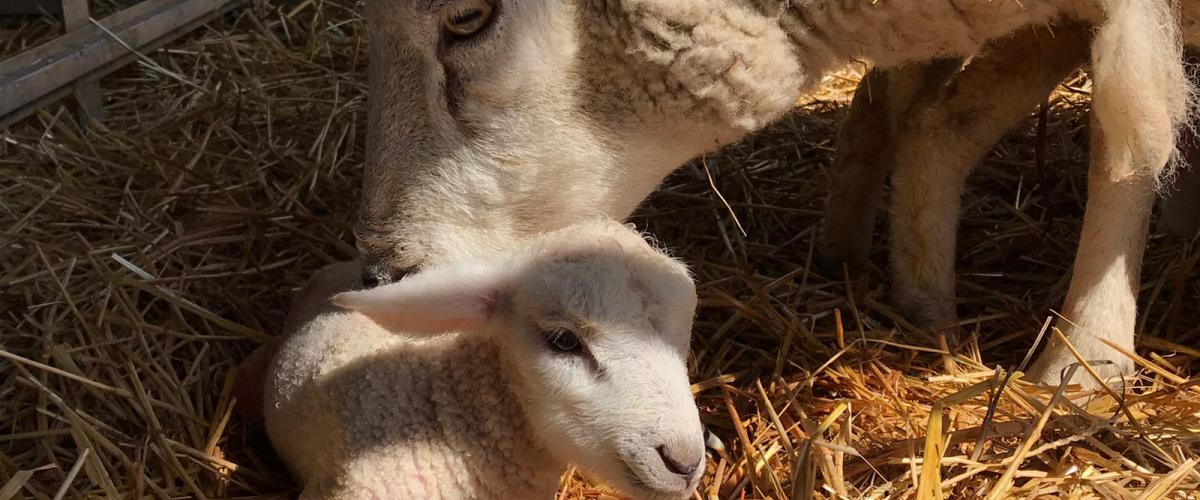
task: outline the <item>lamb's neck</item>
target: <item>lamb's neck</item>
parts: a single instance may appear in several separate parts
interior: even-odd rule
[[[519,398],[516,378],[495,345],[472,335],[459,335],[399,352],[405,359],[366,377],[365,383],[377,385],[376,389],[363,391],[359,404],[373,407],[371,411],[379,412],[380,395],[395,394],[382,401],[403,406],[382,428],[366,428],[360,438],[370,451],[359,457],[348,476],[360,478],[385,478],[363,488],[380,498],[552,498],[565,465],[549,456],[535,438]],[[406,477],[405,481],[388,482],[395,477]]]
[[[906,1],[832,0],[794,0],[778,13],[780,25],[792,42],[807,81],[801,83],[807,86],[817,85],[824,74],[854,60],[870,61],[881,68],[936,58],[969,56],[979,50],[987,41],[1005,36],[1025,26],[1047,23],[1065,12],[1072,12],[1079,8],[1080,0],[928,0]]]

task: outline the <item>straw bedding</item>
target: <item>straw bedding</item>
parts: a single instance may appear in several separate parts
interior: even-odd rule
[[[283,497],[296,489],[264,443],[231,412],[232,367],[279,328],[290,293],[318,266],[355,255],[350,229],[357,201],[364,132],[364,27],[354,3],[308,0],[241,9],[104,80],[110,119],[84,136],[64,106],[54,106],[0,135],[0,498],[177,497]],[[840,76],[783,122],[726,150],[691,163],[670,179],[634,218],[694,267],[703,299],[693,343],[693,378],[704,421],[725,444],[712,458],[698,496],[704,498],[903,497],[1193,497],[1200,480],[1200,379],[1190,376],[1200,330],[1196,243],[1154,235],[1149,245],[1143,282],[1139,379],[1112,395],[1032,387],[1011,374],[1062,299],[1083,207],[1087,80],[1077,77],[1052,100],[1043,135],[1017,130],[984,162],[964,201],[958,287],[967,338],[946,355],[936,340],[915,332],[886,299],[882,246],[871,256],[877,267],[864,277],[823,276],[811,263],[832,138],[856,77]],[[2,25],[0,51],[9,54],[53,34],[43,21],[28,20]],[[568,473],[561,498],[606,498],[611,491]]]

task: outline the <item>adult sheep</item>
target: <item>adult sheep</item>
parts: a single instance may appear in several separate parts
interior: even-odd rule
[[[815,87],[829,71],[861,58],[884,68],[938,57],[963,57],[1024,27],[1075,17],[1098,27],[1094,36],[1097,120],[1104,133],[1096,147],[1110,181],[1091,183],[1092,200],[1111,200],[1115,214],[1123,205],[1143,202],[1126,196],[1125,179],[1156,179],[1174,148],[1173,130],[1187,112],[1189,95],[1169,0],[945,0],[899,1],[839,0],[660,0],[558,1],[464,0],[395,2],[367,1],[370,43],[368,135],[363,207],[356,230],[368,281],[389,281],[419,266],[482,251],[496,252],[521,236],[560,227],[598,213],[624,219],[675,168],[691,158],[738,139],[789,112],[800,94]],[[1106,222],[1089,215],[1083,232],[1105,232]],[[1078,336],[1077,341],[1094,346],[1100,341]],[[1138,75],[1136,87],[1126,76]]]

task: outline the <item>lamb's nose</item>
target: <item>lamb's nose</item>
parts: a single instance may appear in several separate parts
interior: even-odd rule
[[[670,449],[664,445],[659,445],[656,449],[666,468],[673,473],[686,477],[691,477],[699,467],[704,458],[702,457],[698,460],[694,460],[690,463],[682,463],[673,456]]]

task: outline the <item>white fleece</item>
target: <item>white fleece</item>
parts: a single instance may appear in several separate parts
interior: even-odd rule
[[[532,437],[504,365],[492,343],[450,334],[426,340],[409,339],[387,331],[359,313],[337,310],[324,304],[334,292],[350,288],[359,269],[351,264],[321,271],[295,305],[289,323],[300,325],[280,347],[273,360],[265,388],[265,419],[273,445],[304,486],[303,498],[356,499],[552,498],[565,464],[551,458]]]

